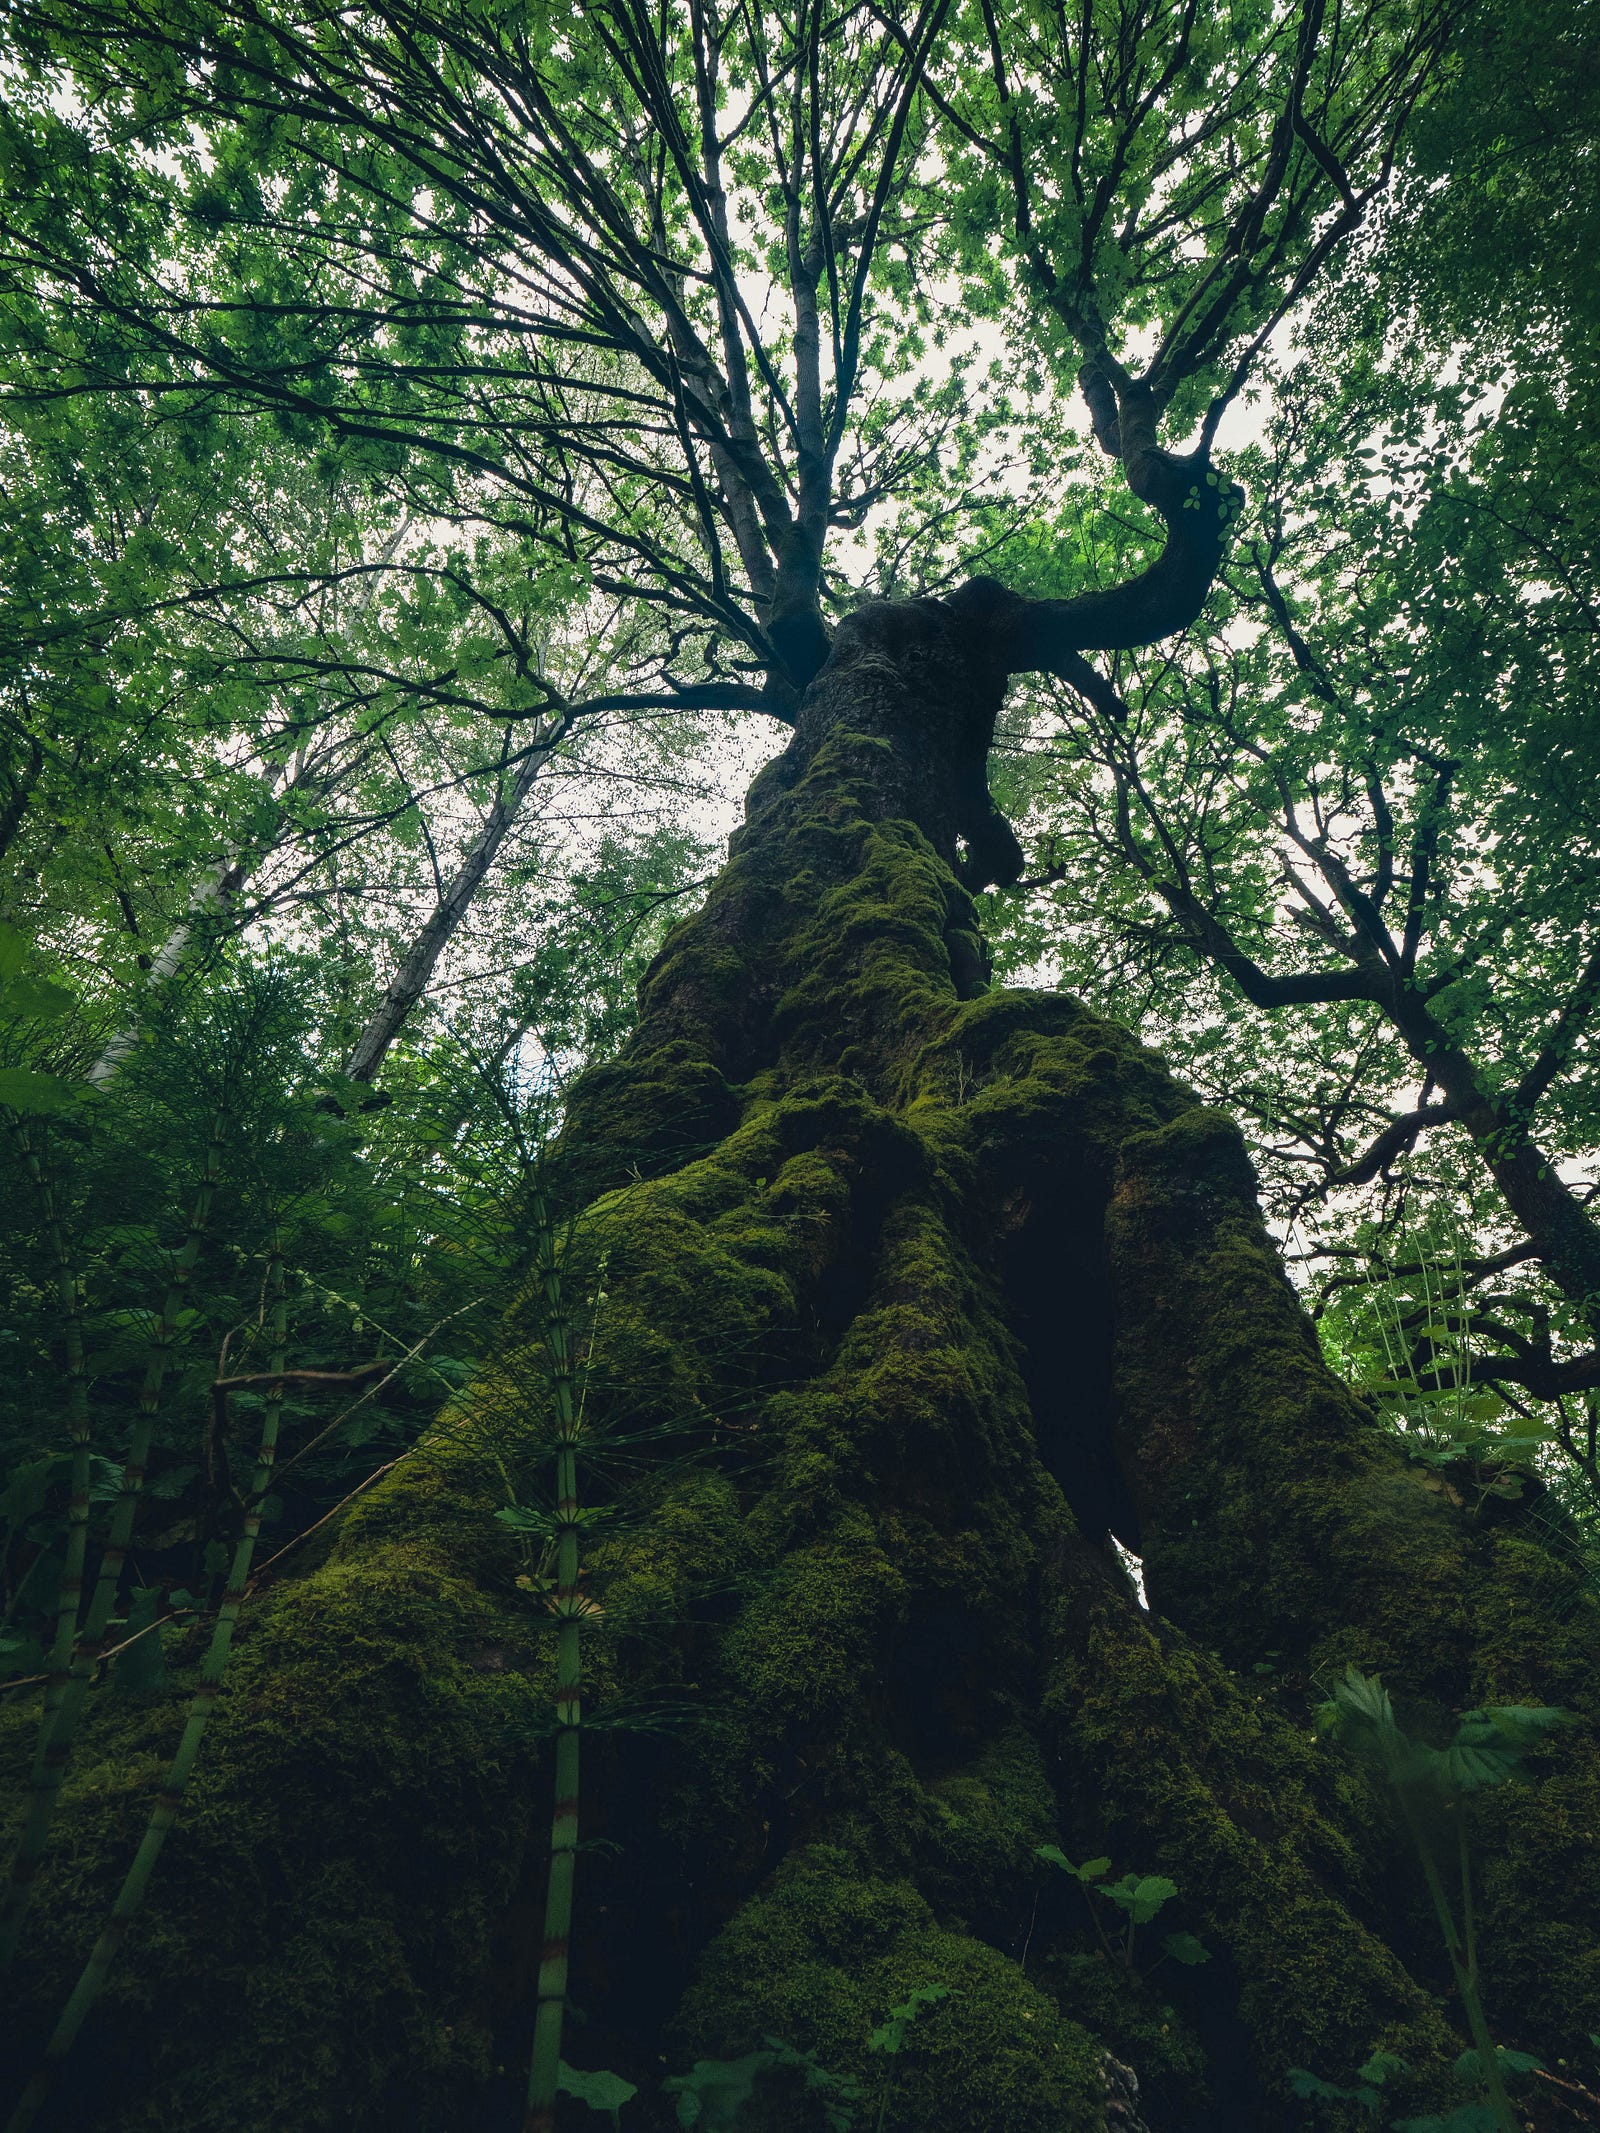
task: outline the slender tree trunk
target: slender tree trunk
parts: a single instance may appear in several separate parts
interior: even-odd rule
[[[183,964],[196,933],[210,915],[225,908],[250,879],[258,854],[226,856],[205,868],[190,893],[184,917],[174,926],[142,974],[142,997],[174,977]],[[145,1022],[142,1003],[119,1027],[89,1069],[87,1080],[102,1088],[110,1082],[138,1041]]]
[[[352,1079],[370,1083],[375,1079],[390,1048],[425,991],[441,958],[462,921],[539,774],[562,737],[562,729],[553,732],[546,743],[533,747],[518,767],[513,779],[492,804],[484,823],[431,914],[401,960],[383,996],[349,1055],[344,1072]]]
[[[590,1465],[614,1437],[619,1514],[586,1542],[584,1868],[570,1928],[571,2060],[639,2085],[622,2121],[652,2133],[674,2122],[661,2073],[785,2046],[864,2088],[887,2133],[1099,2133],[1137,2109],[1153,2133],[1310,2133],[1328,2121],[1290,2093],[1293,2066],[1345,2085],[1378,2047],[1408,2062],[1391,2091],[1402,2115],[1458,2102],[1448,1970],[1401,1838],[1308,1726],[1319,1678],[1355,1660],[1422,1715],[1493,1700],[1596,1709],[1597,1601],[1528,1500],[1472,1516],[1439,1474],[1411,1467],[1322,1359],[1263,1226],[1240,1136],[1126,1033],[1062,995],[990,989],[972,889],[1009,863],[982,769],[1005,674],[980,598],[865,608],[842,627],[785,755],[758,777],[725,871],[646,976],[634,1039],[573,1088],[560,1158],[576,1209],[569,1278],[606,1264],[607,1310],[583,1364]],[[548,1469],[554,1420],[537,1393],[537,1314],[519,1313],[473,1394],[347,1516],[327,1556],[256,1603],[189,1802],[104,2001],[77,2099],[97,2133],[346,2133],[515,2121],[545,1909],[557,1656],[548,1613],[494,1510]],[[1480,1819],[1482,1993],[1499,2041],[1562,2057],[1600,2025],[1600,1784],[1589,1726],[1562,1735],[1547,1775]],[[125,1865],[120,1786],[146,1722],[107,1709],[63,1803],[71,1869],[43,1877],[26,2014],[42,2039]],[[1177,1885],[1122,1962],[1042,1845]],[[743,2112],[748,2133],[801,2133],[819,2121],[800,2072],[773,2070]],[[923,1985],[938,1985],[885,2078],[870,2032]],[[1141,1609],[1109,1536],[1144,1555],[1151,1609]],[[1161,1959],[1168,1928],[1200,1936],[1210,1961]]]

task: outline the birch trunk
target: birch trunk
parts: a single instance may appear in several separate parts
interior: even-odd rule
[[[470,907],[540,772],[566,731],[565,722],[558,722],[532,745],[510,785],[495,800],[484,823],[437,904],[399,964],[385,992],[346,1061],[345,1072],[353,1080],[371,1084],[414,1008],[424,995],[439,962]]]

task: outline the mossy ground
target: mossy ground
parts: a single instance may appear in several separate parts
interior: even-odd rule
[[[1351,1658],[1440,1713],[1489,1697],[1595,1709],[1595,1599],[1516,1511],[1485,1527],[1402,1459],[1323,1363],[1262,1227],[1242,1143],[1129,1036],[1058,995],[974,991],[974,907],[914,826],[875,813],[870,747],[844,734],[764,809],[700,913],[668,940],[629,1051],[574,1091],[566,1150],[587,1202],[570,1257],[576,1287],[607,1286],[587,1365],[594,1452],[584,1485],[627,1513],[594,1553],[586,1668],[599,1713],[671,1720],[595,1732],[587,1746],[571,2058],[639,2081],[638,2127],[669,2122],[652,2086],[666,2066],[750,2051],[768,2034],[863,2082],[886,2127],[939,2133],[1088,2133],[1103,2122],[1107,2048],[1142,2074],[1155,2133],[1331,2125],[1288,2097],[1290,2065],[1344,2080],[1376,2045],[1403,2052],[1425,2103],[1461,2044],[1403,1849],[1374,1799],[1307,1726],[1317,1679]],[[535,1490],[549,1443],[531,1317],[520,1312],[496,1368],[347,1519],[324,1554],[255,1603],[187,1811],[90,2037],[62,2119],[112,2132],[307,2133],[499,2123],[525,2037],[547,1815],[548,1634],[495,1508]],[[1483,1817],[1489,2005],[1505,2039],[1560,2054],[1596,2027],[1599,1795],[1589,1731],[1571,1729],[1542,1781]],[[96,1698],[11,2021],[34,2038],[82,1955],[130,1848],[177,1711]],[[1080,1891],[1036,1856],[1046,1842],[1175,1881],[1169,1920],[1207,1943],[1207,1966],[1107,1959]],[[1114,1475],[1149,1572],[1156,1616],[1145,1615],[1091,1515],[1085,1475]],[[928,1982],[949,1988],[889,2069],[866,2045],[893,2002]],[[817,2106],[780,2081],[760,2090],[750,2133],[805,2133]],[[5,1750],[19,1773],[28,1714],[10,1700]]]

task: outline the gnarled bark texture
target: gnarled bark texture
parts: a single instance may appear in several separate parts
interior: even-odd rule
[[[1143,2118],[1155,2133],[1336,2124],[1286,2091],[1293,2065],[1342,2082],[1379,2046],[1414,2068],[1396,2104],[1426,2109],[1461,2046],[1423,1893],[1382,1803],[1308,1728],[1315,1680],[1353,1659],[1426,1714],[1493,1700],[1596,1709],[1597,1601],[1533,1502],[1477,1517],[1401,1454],[1326,1367],[1263,1228],[1241,1139],[1126,1033],[1061,995],[990,989],[970,884],[1006,874],[1009,848],[982,769],[1007,664],[993,649],[998,587],[865,612],[846,624],[702,911],[675,931],[644,985],[638,1034],[572,1092],[565,1161],[584,1185],[571,1276],[606,1265],[587,1399],[630,1520],[597,1544],[589,1694],[603,1720],[587,1749],[584,1822],[569,2058],[640,2082],[623,2124],[669,2126],[658,2075],[779,2038],[867,2085],[857,2121],[914,2133],[1086,2133]],[[320,1561],[261,1598],[183,1827],[66,2096],[64,2120],[129,2133],[359,2133],[515,2124],[548,1825],[549,1638],[495,1507],[533,1489],[549,1445],[530,1324],[512,1324],[498,1367],[346,1521]],[[1480,1817],[1486,1999],[1504,2040],[1558,2057],[1600,2025],[1600,1793],[1589,1725],[1562,1734],[1540,1779]],[[172,1712],[105,1708],[73,1786],[62,1849],[40,1903],[27,2021],[42,2025],[115,1886]],[[1177,1883],[1160,1926],[1200,1934],[1214,1958],[1196,1969],[1108,1959],[1078,1890],[1034,1854],[1045,1843]],[[817,2101],[781,2079],[763,2084],[744,2122],[757,2133],[820,2125]],[[890,2062],[865,2048],[892,2003],[929,1982],[949,1988]],[[1153,1612],[1142,1612],[1106,1532],[1143,1554]],[[649,1693],[679,1714],[665,1730],[619,1723]]]

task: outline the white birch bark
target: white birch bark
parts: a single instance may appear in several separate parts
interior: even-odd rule
[[[560,718],[546,726],[521,762],[511,783],[502,791],[436,905],[399,964],[383,996],[347,1059],[344,1071],[352,1080],[373,1082],[387,1054],[411,1012],[425,992],[440,959],[456,931],[541,770],[567,731],[569,721]]]

